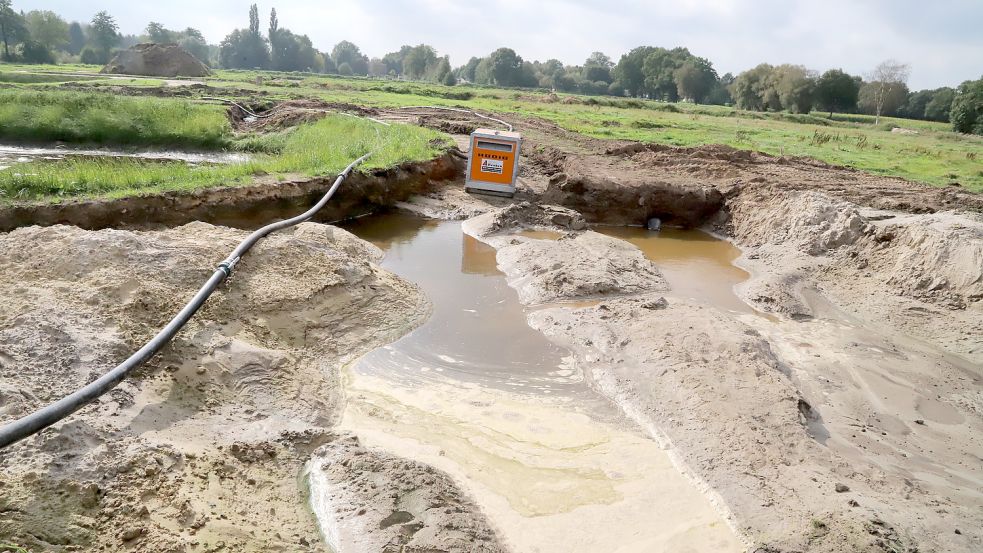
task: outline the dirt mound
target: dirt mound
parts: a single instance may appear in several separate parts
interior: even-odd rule
[[[423,115],[418,117],[417,124],[424,127],[429,128],[450,134],[469,135],[478,128],[478,123],[470,120],[450,119],[445,116],[429,115]]]
[[[686,148],[660,144],[645,144],[639,143],[612,148],[604,152],[608,155],[631,157],[641,153],[662,154],[658,156],[650,156],[646,158],[654,161],[663,160],[673,160],[687,157],[691,158],[724,161],[732,163],[752,163],[756,157],[771,158],[772,156],[758,152],[737,149],[729,146],[717,144]]]
[[[141,43],[125,50],[119,51],[101,71],[101,73],[144,75],[150,76],[171,77],[183,76],[188,77],[203,77],[212,74],[207,66],[187,51],[176,44]]]
[[[520,202],[482,215],[466,222],[467,233],[479,238],[505,232],[514,232],[527,228],[543,228],[579,231],[587,229],[587,225],[582,215],[573,210],[557,206],[535,204],[528,202]]]
[[[746,245],[760,245],[764,243],[791,245],[812,256],[823,255],[842,246],[855,244],[862,238],[873,233],[874,229],[859,212],[857,206],[814,192],[795,193],[778,196],[765,210],[760,204],[737,203],[733,208],[734,234]],[[782,213],[781,218],[775,213]]]
[[[349,113],[364,117],[377,115],[377,110],[347,103],[329,102],[313,99],[295,99],[277,103],[267,101],[255,102],[245,101],[240,103],[248,112],[235,105],[229,107],[228,115],[234,129],[241,132],[273,132],[316,121],[332,113]]]
[[[767,245],[774,247],[790,247],[810,256],[829,256],[834,263],[842,263],[870,271],[884,278],[884,284],[896,293],[951,308],[962,309],[983,299],[983,214],[943,212],[933,214],[911,215],[865,210],[854,204],[817,192],[786,192],[775,195],[766,201],[755,195],[737,198],[729,204],[731,220],[730,232],[742,245],[756,247]]]
[[[925,300],[938,302],[959,309],[983,300],[983,215],[975,214],[961,215],[949,212],[920,216],[917,221],[903,219],[895,223],[885,220],[874,242],[869,245],[871,256],[876,255],[885,259],[883,270],[889,275],[888,284],[897,287],[899,293]]]

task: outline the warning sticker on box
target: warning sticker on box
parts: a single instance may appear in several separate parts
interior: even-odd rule
[[[483,158],[481,161],[480,171],[486,173],[503,174],[504,168],[504,161],[498,160]]]

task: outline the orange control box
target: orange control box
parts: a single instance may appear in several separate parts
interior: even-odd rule
[[[471,190],[509,196],[514,195],[518,169],[518,163],[521,137],[518,133],[485,129],[477,129],[471,135],[467,173],[465,185],[467,190]]]

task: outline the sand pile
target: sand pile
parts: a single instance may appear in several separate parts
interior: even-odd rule
[[[210,69],[203,63],[187,51],[176,44],[141,43],[127,49],[117,52],[101,71],[102,73],[142,75],[165,77],[203,77],[211,74]]]
[[[59,424],[0,452],[0,542],[22,543],[33,550],[234,551],[323,551],[320,535],[302,489],[303,471],[316,448],[344,438],[331,431],[340,414],[341,390],[337,372],[345,362],[404,333],[427,313],[427,303],[417,288],[376,267],[381,251],[338,228],[308,223],[265,239],[242,261],[230,282],[223,286],[163,353],[104,397]],[[0,424],[65,395],[129,355],[177,311],[246,232],[198,223],[159,232],[87,231],[65,226],[23,228],[0,237],[0,391]],[[422,500],[414,523],[439,543],[443,530],[431,523],[429,504]],[[380,468],[373,477],[382,485],[400,486],[402,475]],[[469,527],[481,529],[481,518],[464,499],[458,517],[476,522]],[[371,462],[374,453],[362,450],[360,455]]]

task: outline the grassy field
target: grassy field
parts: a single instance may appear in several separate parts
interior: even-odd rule
[[[202,104],[184,100],[163,100],[146,97],[130,97],[68,91],[7,89],[0,91],[0,140],[11,142],[31,142],[40,143],[56,141],[99,145],[166,146],[207,149],[231,148],[234,144],[232,130],[222,106]]]
[[[242,184],[250,182],[253,177],[267,175],[301,175],[312,176],[337,174],[353,160],[370,151],[376,152],[361,167],[366,169],[392,166],[407,161],[430,159],[440,154],[447,144],[446,137],[434,131],[410,126],[383,126],[367,120],[336,115],[299,127],[295,131],[263,140],[277,142],[278,154],[255,154],[249,162],[224,165],[192,165],[182,162],[164,162],[122,158],[84,158],[22,163],[0,171],[0,201],[56,201],[67,198],[88,197],[110,198],[172,190],[189,190],[225,184]]]
[[[545,118],[569,130],[600,138],[625,139],[685,146],[717,143],[779,155],[806,156],[883,175],[896,176],[936,185],[958,183],[969,189],[983,192],[983,137],[961,135],[950,132],[948,124],[883,117],[875,127],[872,116],[822,113],[802,114],[748,112],[724,106],[707,106],[610,97],[593,97],[468,86],[448,87],[437,85],[366,78],[349,78],[309,74],[221,70],[204,81],[211,86],[262,92],[271,100],[304,97],[382,107],[418,105],[443,105]],[[5,72],[96,71],[93,66],[5,66],[0,66]],[[97,80],[81,84],[153,87],[163,84],[152,79]],[[38,83],[17,85],[23,90],[55,88],[54,84]],[[891,133],[892,128],[908,129],[918,134]]]

